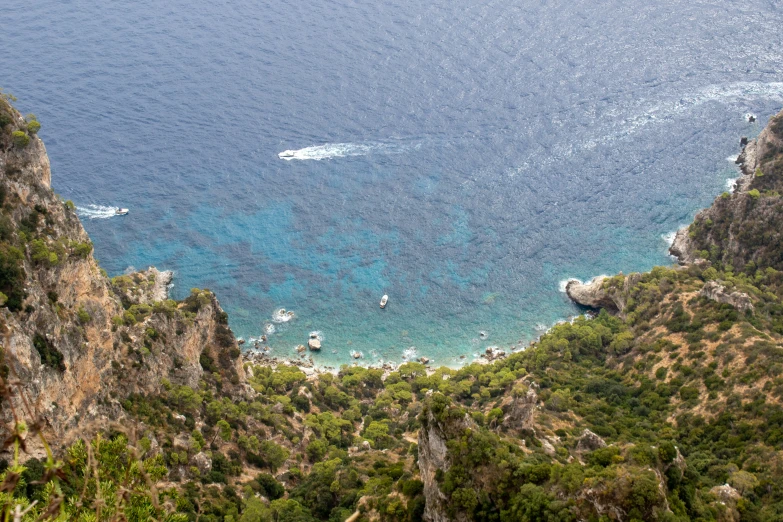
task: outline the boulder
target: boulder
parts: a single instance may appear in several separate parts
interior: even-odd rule
[[[210,472],[212,468],[212,462],[211,458],[207,456],[204,452],[200,452],[192,457],[192,462],[199,470],[202,475]]]
[[[312,338],[308,340],[308,346],[311,351],[320,351],[321,347],[321,343],[319,339],[316,338]]]
[[[538,400],[538,396],[534,388],[530,386],[525,395],[517,397],[513,399],[506,415],[503,420],[502,424],[507,427],[514,429],[531,429],[533,426],[533,416],[536,406]]]
[[[596,309],[603,308],[610,312],[615,312],[619,311],[619,307],[612,297],[603,288],[603,284],[607,277],[605,276],[598,276],[586,283],[576,280],[570,280],[566,286],[566,294],[575,302],[583,306]]]
[[[715,486],[709,491],[716,496],[720,501],[726,504],[735,503],[741,496],[737,490],[728,484],[725,484],[721,486]]]
[[[709,299],[720,303],[729,304],[741,312],[753,311],[754,307],[751,299],[747,294],[739,292],[727,292],[724,286],[715,281],[708,281],[704,286],[699,294]]]
[[[607,446],[606,442],[599,436],[590,430],[585,428],[577,442],[576,449],[577,452],[583,453],[596,450]]]

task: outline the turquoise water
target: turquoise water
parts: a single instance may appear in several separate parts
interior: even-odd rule
[[[267,344],[275,355],[288,356],[316,330],[324,340],[318,364],[348,363],[353,350],[364,353],[363,362],[399,361],[410,347],[440,364],[460,364],[493,344],[505,349],[522,346],[557,321],[581,312],[558,289],[563,279],[642,270],[669,261],[664,238],[720,193],[736,171],[728,158],[738,152],[739,136],[757,134],[767,117],[783,105],[782,9],[773,2],[555,2],[362,2],[136,2],[118,7],[77,0],[5,7],[3,22],[2,86],[18,95],[20,110],[37,112],[51,158],[55,190],[77,203],[101,264],[112,274],[149,265],[177,271],[172,294],[183,298],[193,286],[216,291],[238,336],[258,338],[273,325]],[[279,308],[295,311],[295,319],[277,324],[272,317]],[[113,205],[131,208],[129,216],[111,218]],[[384,293],[391,297],[385,311],[377,304]],[[760,122],[748,124],[745,113],[758,114]],[[277,158],[285,150],[295,151],[291,160]]]

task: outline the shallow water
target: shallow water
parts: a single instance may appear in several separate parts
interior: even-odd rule
[[[737,170],[726,158],[738,153],[739,136],[755,134],[783,103],[783,10],[780,2],[605,1],[601,2],[438,1],[424,5],[411,1],[215,2],[142,0],[117,7],[79,0],[5,6],[2,21],[1,86],[19,96],[18,108],[37,113],[52,162],[55,190],[77,203],[101,264],[112,274],[150,265],[176,270],[174,295],[181,298],[194,286],[216,290],[237,335],[256,338],[271,326],[268,343],[276,355],[288,356],[316,330],[323,336],[319,364],[349,363],[351,350],[364,353],[364,363],[425,355],[436,363],[458,364],[494,344],[505,348],[529,341],[555,322],[581,312],[558,289],[563,279],[642,270],[671,261],[666,254],[668,235],[724,189]],[[272,321],[280,307],[296,313],[290,321]],[[111,216],[115,205],[132,209],[126,217]],[[384,293],[390,296],[385,311],[377,304]],[[293,151],[291,160],[277,158],[282,151]],[[760,117],[748,124],[746,112]]]

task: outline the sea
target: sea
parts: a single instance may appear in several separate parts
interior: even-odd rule
[[[0,18],[0,88],[17,96],[18,109],[36,114],[51,159],[54,190],[77,206],[100,263],[113,276],[152,265],[176,271],[171,295],[182,299],[195,287],[215,291],[238,338],[257,341],[275,357],[293,358],[314,332],[323,348],[312,356],[317,365],[397,363],[425,356],[434,364],[457,366],[472,361],[489,347],[519,351],[556,323],[583,313],[563,292],[564,281],[673,264],[666,251],[673,233],[716,197],[737,174],[735,159],[741,136],[755,136],[783,103],[783,3],[779,0],[482,0],[275,0],[138,0],[131,2],[36,0],[4,4]],[[114,207],[128,207],[128,216],[114,216]]]

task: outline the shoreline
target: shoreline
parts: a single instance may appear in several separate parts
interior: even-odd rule
[[[352,367],[356,366],[369,369],[379,369],[384,371],[384,377],[408,362],[416,362],[424,365],[428,375],[433,375],[439,368],[448,368],[456,371],[472,364],[487,365],[504,359],[516,353],[525,351],[535,344],[554,327],[567,322],[571,323],[579,317],[593,318],[595,312],[588,310],[582,314],[574,315],[554,323],[544,330],[540,331],[537,337],[526,342],[522,341],[505,349],[495,345],[489,346],[481,354],[464,355],[459,357],[461,363],[451,364],[438,364],[424,356],[401,361],[402,362],[385,361],[370,363],[361,358],[336,366],[316,362],[313,358],[313,351],[303,352],[297,356],[272,355],[270,350],[264,350],[260,343],[245,347],[245,339],[236,338],[240,345],[242,362],[263,366],[275,366],[283,364],[297,367],[310,378],[325,373],[337,374],[343,366]]]

